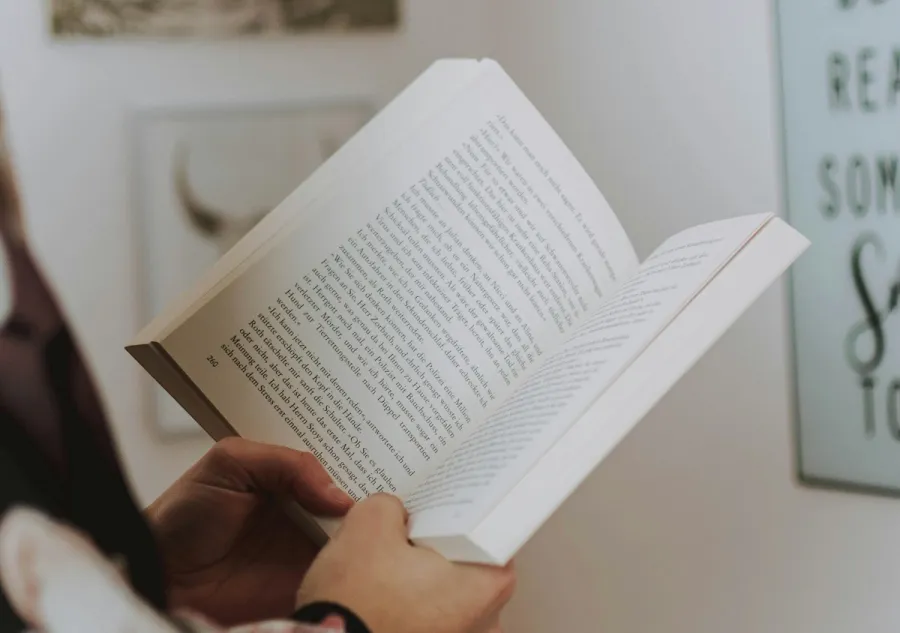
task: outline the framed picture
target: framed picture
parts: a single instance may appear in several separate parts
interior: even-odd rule
[[[791,303],[797,464],[800,480],[811,485],[900,497],[900,357],[897,353],[900,319],[900,132],[896,117],[900,109],[900,53],[895,26],[900,22],[900,3],[875,0],[834,0],[827,2],[779,0],[777,7],[780,66],[786,204],[789,222],[811,240],[812,246],[791,269]]]
[[[269,211],[278,205],[318,167],[370,119],[375,109],[365,102],[327,103],[280,110],[269,109],[224,111],[142,112],[133,116],[135,223],[140,275],[138,281],[141,327],[187,289]],[[185,411],[148,376],[146,409],[161,431],[168,435],[197,432],[197,426]]]
[[[328,31],[393,30],[400,24],[399,0],[49,0],[52,31],[56,37],[100,37],[133,36],[143,37],[228,38],[247,36],[286,35],[303,32]]]

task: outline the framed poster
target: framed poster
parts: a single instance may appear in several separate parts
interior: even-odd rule
[[[138,297],[142,327],[180,295],[190,289],[194,282],[274,207],[279,204],[374,115],[374,108],[366,102],[352,101],[304,105],[279,109],[206,109],[141,112],[133,116],[134,163],[135,231],[139,261]],[[174,399],[146,375],[145,410],[163,435],[195,434],[200,429]]]
[[[385,30],[397,30],[400,19],[399,0],[49,0],[52,34],[58,38],[136,37],[167,38],[230,38],[287,35],[310,32],[339,32]]]
[[[801,480],[811,484],[900,495],[900,35],[900,0],[777,0],[786,200],[789,222],[809,238],[813,245],[791,270],[791,292],[798,464]]]

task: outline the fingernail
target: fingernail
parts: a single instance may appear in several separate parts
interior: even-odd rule
[[[335,501],[343,504],[352,503],[353,500],[350,496],[334,483],[330,483],[327,490],[328,496]]]

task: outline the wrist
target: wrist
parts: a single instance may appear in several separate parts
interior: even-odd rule
[[[299,608],[294,615],[294,620],[301,623],[312,624],[321,624],[327,617],[337,615],[343,619],[345,633],[372,633],[365,623],[352,611],[342,605],[332,602],[321,601],[310,603]]]

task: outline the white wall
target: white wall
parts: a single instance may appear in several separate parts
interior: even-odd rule
[[[149,499],[207,446],[203,441],[165,447],[137,417],[136,368],[120,349],[139,325],[130,304],[134,270],[130,253],[123,116],[127,105],[251,102],[356,93],[387,97],[435,56],[494,52],[541,108],[601,185],[643,254],[677,228],[721,216],[781,208],[771,34],[771,0],[555,0],[496,0],[493,19],[506,35],[487,30],[486,2],[411,0],[408,29],[400,37],[336,41],[319,38],[267,44],[73,47],[51,46],[40,33],[38,0],[0,0],[0,79],[35,240],[98,371],[126,458],[142,498]],[[900,502],[801,489],[794,485],[783,288],[766,295],[592,477],[527,548],[519,560],[521,589],[506,618],[510,633],[546,633],[566,630],[605,633],[830,633],[894,631],[900,620]]]
[[[769,292],[629,437],[528,547],[520,558],[521,588],[506,620],[509,632],[590,631],[606,633],[834,633],[896,631],[900,623],[900,502],[802,489],[794,483],[784,288]],[[495,16],[506,28],[498,56],[595,177],[643,254],[672,232],[694,223],[739,213],[781,210],[772,0],[557,0],[552,4],[535,0],[509,0]]]
[[[0,92],[9,122],[11,141],[35,247],[69,314],[100,383],[136,491],[144,502],[151,500],[210,445],[207,440],[163,442],[148,421],[140,418],[138,368],[122,348],[142,325],[134,306],[136,267],[132,240],[125,117],[130,107],[301,103],[305,100],[345,96],[368,96],[381,105],[435,58],[454,55],[483,55],[490,40],[486,27],[486,6],[478,0],[416,0],[406,3],[402,33],[388,36],[294,38],[267,42],[60,45],[49,41],[44,29],[43,0],[0,0]]]

